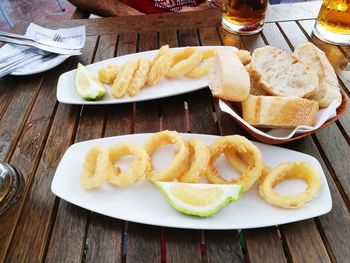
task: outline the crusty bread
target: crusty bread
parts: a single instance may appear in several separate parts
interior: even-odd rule
[[[299,45],[295,50],[293,54],[301,61],[306,64],[310,66],[318,75],[319,79],[319,86],[313,98],[314,100],[318,102],[320,107],[328,107],[333,100],[341,101],[341,95],[338,82],[337,77],[332,66],[326,56],[324,52],[311,43],[307,41],[306,43]]]
[[[293,96],[309,98],[313,96],[318,86],[318,76],[311,68],[300,61],[294,56],[277,48],[269,46],[256,49],[253,53],[250,67],[252,76],[259,80],[257,84],[269,94],[279,96]]]
[[[241,50],[237,50],[235,53],[242,63],[242,64],[246,66],[246,65],[250,63],[251,59],[251,56],[249,51],[240,49]]]
[[[250,88],[250,82],[249,75],[242,63],[237,56],[237,55],[232,52],[223,50],[218,50],[214,57],[214,61],[208,76],[209,82],[209,87],[211,90],[213,95],[220,98],[231,101],[243,101],[248,97]]]
[[[251,73],[250,72],[250,63],[245,66],[245,67],[248,72],[250,76],[250,94],[257,96],[262,95],[267,96],[269,95],[266,91],[259,87],[258,82],[259,80]]]
[[[310,100],[297,97],[266,96],[258,96],[250,95],[246,100],[242,102],[242,111],[243,119],[253,126],[264,128],[292,128],[303,125],[310,126],[314,126],[319,107],[317,102]]]

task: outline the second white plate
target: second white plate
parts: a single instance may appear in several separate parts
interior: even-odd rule
[[[58,81],[57,88],[57,98],[59,102],[69,104],[78,104],[82,105],[88,104],[92,105],[109,104],[116,104],[150,100],[172,96],[194,91],[208,86],[208,82],[207,77],[203,77],[194,79],[185,77],[176,79],[170,79],[164,78],[155,85],[150,87],[145,87],[136,95],[132,97],[127,96],[117,99],[112,96],[110,91],[112,86],[106,84],[107,94],[102,99],[95,101],[87,101],[78,96],[75,89],[74,81],[76,70],[72,70],[61,75]],[[151,59],[154,57],[158,50],[151,51],[143,52],[113,58],[85,66],[93,75],[97,76],[98,70],[110,64],[121,65],[128,61],[135,60],[141,57],[145,57]],[[236,48],[228,46],[203,46],[201,47],[195,47],[202,49],[217,48],[234,51]],[[173,48],[174,51],[179,51],[184,48]]]
[[[273,206],[262,199],[258,193],[257,184],[243,195],[242,199],[235,203],[229,204],[215,215],[208,218],[200,218],[183,214],[174,209],[167,201],[155,185],[148,181],[144,180],[125,188],[114,187],[105,183],[100,188],[90,191],[83,189],[80,184],[79,177],[85,155],[92,146],[97,145],[111,146],[116,143],[130,141],[143,145],[153,134],[137,134],[99,139],[74,144],[65,153],[56,171],[51,188],[53,193],[65,200],[76,205],[104,215],[133,222],[170,227],[196,229],[242,229],[264,227],[288,223],[307,219],[321,215],[330,211],[332,207],[332,201],[328,185],[323,171],[320,164],[314,157],[294,151],[260,143],[254,143],[261,150],[265,163],[272,167],[284,162],[306,161],[317,170],[322,182],[321,190],[316,198],[306,205],[297,209],[285,209]],[[302,191],[305,187],[305,182],[296,180],[286,180],[277,186],[279,192],[286,194],[291,194]],[[186,138],[197,138],[209,146],[218,136],[193,134],[182,134]],[[162,151],[153,157],[153,164],[163,166],[170,159],[166,152]],[[232,170],[226,163],[219,160],[216,164],[220,173],[232,176]]]

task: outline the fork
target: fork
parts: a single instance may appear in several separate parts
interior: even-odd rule
[[[12,53],[2,58],[2,59],[4,63],[3,66],[0,62],[0,69],[14,64],[18,62],[19,63],[31,57],[33,56],[31,55],[38,55],[36,54],[42,55],[46,55],[51,53],[34,47],[27,49]],[[61,38],[61,37],[57,32],[51,40],[59,42]]]
[[[22,67],[38,60],[48,56],[51,55],[57,56],[57,54],[53,54],[53,53],[36,48],[33,47],[22,51],[17,52],[16,54],[11,56],[11,62],[8,62],[4,65],[2,67],[0,63],[0,77],[4,76],[10,73],[16,69],[20,67]],[[53,38],[53,41],[58,41],[62,38],[61,37],[60,35],[56,33]]]

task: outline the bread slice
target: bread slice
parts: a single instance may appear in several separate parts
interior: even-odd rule
[[[324,52],[311,43],[307,41],[306,43],[299,45],[295,50],[293,54],[301,61],[306,64],[310,66],[318,75],[319,79],[319,88],[317,89],[313,99],[318,102],[320,107],[327,107],[335,100],[340,102],[342,100],[338,82],[337,77],[333,68],[326,56]]]
[[[245,66],[245,67],[248,72],[250,76],[250,94],[257,96],[262,95],[267,96],[269,95],[266,91],[259,87],[258,82],[259,80],[254,76],[253,75],[250,71],[250,63],[246,65]]]
[[[243,101],[248,97],[250,89],[250,80],[249,75],[247,71],[240,60],[234,52],[227,51],[223,50],[218,50],[214,57],[214,61],[208,76],[209,80],[209,87],[211,90],[213,95],[220,98],[231,101]]]
[[[243,119],[253,126],[264,128],[294,128],[301,125],[314,126],[319,108],[318,103],[314,101],[297,97],[266,96],[258,96],[250,95],[247,100],[242,102],[242,111]]]
[[[254,77],[258,79],[258,85],[270,95],[283,96],[293,96],[309,98],[313,96],[318,86],[318,76],[311,68],[300,61],[294,56],[277,48],[269,46],[266,46],[255,50],[252,55],[251,66],[251,72]]]

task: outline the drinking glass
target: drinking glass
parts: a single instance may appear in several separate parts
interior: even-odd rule
[[[23,188],[24,182],[23,176],[17,168],[9,164],[0,161],[0,216],[14,203],[21,193]]]
[[[251,35],[259,32],[263,29],[266,12],[268,4],[268,0],[226,0],[222,1],[216,0],[206,0],[210,5],[216,7],[221,7],[223,12],[222,17],[222,25],[225,30],[231,33],[243,35]]]
[[[321,8],[319,12],[315,26],[314,31],[315,36],[324,41],[332,44],[345,45],[350,45],[350,0],[323,0]]]

